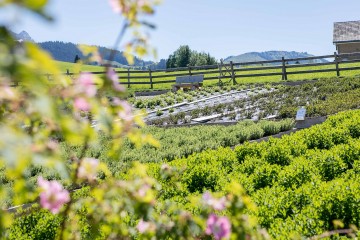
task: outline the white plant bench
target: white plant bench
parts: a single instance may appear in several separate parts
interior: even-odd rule
[[[200,88],[203,85],[204,75],[194,75],[190,76],[184,76],[176,77],[176,82],[173,86],[172,84],[172,90],[175,92],[180,89],[183,88],[190,88],[191,90],[195,90]]]

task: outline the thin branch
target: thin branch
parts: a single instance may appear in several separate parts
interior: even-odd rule
[[[110,54],[109,61],[110,62],[114,60],[116,52],[121,41],[125,34],[128,27],[129,27],[129,23],[126,21],[125,21],[122,26],[121,30],[118,35],[112,50]],[[106,66],[108,70],[110,64],[107,64]]]
[[[72,183],[76,183],[78,179],[78,175],[82,160],[85,157],[86,151],[88,148],[88,137],[86,137],[86,138],[79,157],[78,158],[78,159],[75,172],[73,176],[72,177]],[[65,209],[62,214],[63,216],[63,217],[60,228],[60,232],[59,234],[60,238],[58,239],[63,240],[64,238],[66,222],[66,217],[68,214],[70,210],[70,208],[73,202],[73,199],[71,198],[69,203],[67,204],[66,205]]]

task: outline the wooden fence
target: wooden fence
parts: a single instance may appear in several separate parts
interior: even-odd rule
[[[225,79],[229,79],[234,84],[241,80],[241,78],[254,77],[277,76],[281,76],[282,80],[288,80],[289,75],[326,72],[335,72],[338,77],[341,71],[360,70],[360,66],[350,67],[345,67],[341,68],[340,65],[346,63],[360,63],[360,53],[342,54],[335,53],[330,55],[307,57],[302,58],[286,59],[284,57],[280,60],[234,63],[224,63],[221,61],[218,65],[195,66],[191,66],[179,68],[175,68],[160,70],[129,70],[116,71],[116,73],[121,74],[120,83],[126,85],[130,88],[133,85],[150,85],[151,90],[155,84],[175,83],[175,78],[181,76],[194,75],[198,75],[202,74],[207,75],[212,74],[217,76],[205,76],[203,81],[218,80],[220,84]],[[313,70],[295,70],[299,68],[312,67],[316,67],[319,66],[329,66],[329,68]],[[277,72],[269,72],[249,74],[242,74],[243,72],[260,71],[263,70],[282,70]],[[324,62],[320,61],[316,62],[315,60],[320,60],[322,59],[333,59],[332,61]],[[90,72],[94,74],[105,74],[105,72]],[[66,75],[76,75],[76,73],[71,73],[67,71]],[[165,78],[174,78],[170,80],[161,80]],[[302,61],[307,61],[311,63],[299,63]]]

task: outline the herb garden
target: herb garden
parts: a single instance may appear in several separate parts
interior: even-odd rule
[[[54,61],[34,43],[16,41],[6,26],[0,26],[0,60],[0,79],[0,239],[307,239],[345,239],[358,237],[360,224],[360,109],[360,78],[356,76],[326,78],[289,84],[277,83],[203,87],[197,91],[169,93],[153,97],[130,97],[112,68],[104,66],[105,74],[99,75],[84,72],[72,78],[63,75]],[[110,0],[110,7],[125,19],[115,49],[128,29],[138,31],[124,53],[130,62],[133,54],[143,55],[149,48],[145,37],[140,34],[142,27],[149,27],[148,23],[139,20],[140,16],[153,14],[157,1],[140,1]],[[4,1],[0,7],[7,5],[15,6],[49,20],[45,1]],[[296,129],[294,117],[300,106],[307,108],[306,117],[327,117],[325,122],[303,130]],[[79,46],[89,62],[101,59],[96,48]],[[282,138],[272,136],[280,133]]]

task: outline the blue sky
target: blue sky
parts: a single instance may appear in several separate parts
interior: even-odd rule
[[[157,25],[157,29],[149,32],[151,37],[151,43],[157,49],[159,58],[165,58],[180,46],[187,44],[194,50],[209,52],[218,59],[247,52],[258,51],[278,50],[307,52],[315,55],[330,54],[336,50],[332,42],[333,22],[342,21],[360,20],[360,1],[356,0],[224,0],[164,0],[153,17],[147,19]],[[49,11],[57,20],[53,23],[47,23],[36,17],[9,9],[0,12],[0,22],[8,24],[17,32],[25,30],[38,42],[52,40],[105,46],[109,47],[113,45],[119,29],[122,19],[111,11],[107,0],[50,0]]]

